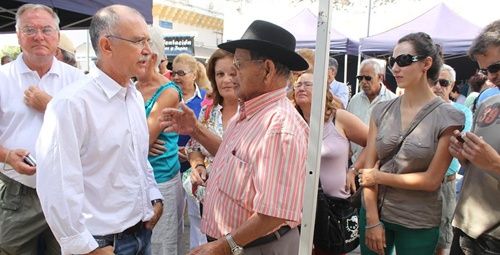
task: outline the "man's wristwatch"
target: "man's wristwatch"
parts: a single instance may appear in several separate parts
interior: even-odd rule
[[[243,247],[239,246],[233,239],[230,233],[228,233],[225,237],[230,247],[230,248],[232,255],[243,255],[244,253]]]
[[[153,206],[157,203],[161,203],[163,206],[163,200],[161,199],[155,199],[151,201],[151,203]]]

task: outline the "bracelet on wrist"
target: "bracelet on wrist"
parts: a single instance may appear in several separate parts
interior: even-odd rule
[[[200,166],[203,166],[205,169],[206,167],[204,163],[199,163],[194,167],[196,168]]]
[[[383,226],[383,224],[380,220],[378,223],[371,225],[369,225],[365,226],[365,229],[371,229],[379,226]]]

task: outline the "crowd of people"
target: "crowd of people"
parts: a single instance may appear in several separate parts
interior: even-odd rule
[[[0,96],[0,255],[63,254],[234,254],[298,254],[304,190],[308,141],[311,120],[313,87],[325,88],[326,97],[319,177],[323,193],[344,200],[362,187],[362,205],[359,211],[359,235],[362,254],[500,254],[500,206],[497,201],[500,170],[500,19],[488,25],[472,43],[468,54],[479,64],[478,72],[469,79],[472,93],[463,99],[456,95],[456,71],[443,60],[442,49],[425,32],[411,33],[400,38],[388,60],[369,58],[362,61],[357,76],[361,90],[350,97],[349,86],[335,80],[339,62],[330,56],[325,84],[314,84],[314,51],[309,49],[295,50],[295,36],[279,26],[265,21],[254,21],[240,39],[220,44],[205,65],[189,54],[180,54],[172,60],[172,70],[168,70],[161,33],[147,25],[141,14],[134,9],[123,5],[112,5],[99,10],[92,18],[89,30],[91,42],[97,57],[95,66],[87,75],[75,67],[74,46],[60,31],[57,13],[42,4],[24,4],[16,12],[16,30],[22,53],[12,61],[2,58]],[[396,95],[384,85],[386,68],[392,72],[402,93]],[[189,250],[185,250],[183,236],[185,207],[190,221]],[[339,254],[315,246],[311,254]]]

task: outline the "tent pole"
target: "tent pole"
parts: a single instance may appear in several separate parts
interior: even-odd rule
[[[87,28],[86,39],[86,51],[87,67],[87,71],[91,72],[90,71],[90,61],[91,61],[89,56],[90,54],[90,42],[89,37],[90,39],[89,31]]]
[[[347,84],[347,76],[348,60],[348,55],[347,52],[344,56],[344,83]]]
[[[303,197],[303,213],[299,249],[299,255],[310,255],[312,250],[316,211],[318,183],[323,131],[326,94],[327,78],[327,69],[328,65],[331,18],[331,1],[327,0],[320,0],[318,17],[316,41],[317,42],[315,54],[314,73],[314,84],[321,84],[324,86],[313,86],[312,100],[310,122],[310,129],[307,154],[305,186]]]
[[[360,70],[361,56],[362,55],[361,48],[361,43],[360,46],[358,48],[358,54],[357,67],[357,71],[356,75],[358,74]],[[354,91],[353,95],[357,93],[358,93],[359,89],[359,81],[356,79],[355,93]]]

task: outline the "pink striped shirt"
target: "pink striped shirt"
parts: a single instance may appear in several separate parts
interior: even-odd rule
[[[287,220],[287,224],[294,228],[300,223],[302,207],[302,197],[306,172],[307,142],[309,130],[308,126],[287,98],[285,89],[280,89],[262,95],[246,102],[240,107],[240,111],[228,126],[212,165],[207,185],[203,217],[201,225],[202,231],[211,237],[218,238],[238,228],[255,213],[258,213]]]

